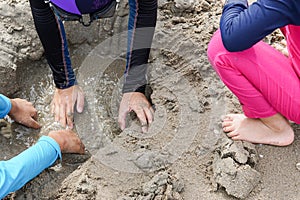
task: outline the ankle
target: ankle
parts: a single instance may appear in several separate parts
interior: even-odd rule
[[[291,126],[286,118],[281,115],[278,113],[270,117],[266,118],[260,118],[260,119],[265,126],[266,126],[274,132],[279,133],[283,132],[290,131],[292,130]]]

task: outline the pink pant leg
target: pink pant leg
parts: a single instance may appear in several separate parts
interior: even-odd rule
[[[285,36],[287,43],[288,50],[289,54],[289,58],[291,62],[298,77],[300,77],[300,26],[288,25],[282,28],[281,29],[281,30]]]
[[[208,47],[208,58],[216,71],[224,83],[238,98],[241,103],[246,116],[252,118],[262,118],[269,117],[279,112],[290,120],[300,123],[300,82],[298,77],[295,72],[289,59],[273,48],[263,42],[260,42],[248,49],[240,52],[228,52],[224,47],[221,38],[219,29],[214,35],[211,40]]]

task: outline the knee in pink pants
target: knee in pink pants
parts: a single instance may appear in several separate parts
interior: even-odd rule
[[[259,42],[250,48],[246,50],[238,52],[229,52],[224,48],[219,29],[212,38],[209,44],[207,54],[210,61],[213,67],[224,83],[238,98],[242,106],[244,112],[247,117],[254,118],[264,118],[269,117],[277,113],[280,113],[290,120],[300,123],[300,86],[299,79],[292,65],[290,60],[269,45],[263,42]]]

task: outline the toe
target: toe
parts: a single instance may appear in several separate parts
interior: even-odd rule
[[[232,121],[223,121],[222,124],[223,129],[225,127],[233,126],[232,125]]]
[[[242,140],[240,137],[240,135],[237,135],[230,138],[233,140],[237,140],[235,141]]]
[[[223,130],[225,133],[232,132],[235,130],[235,129],[232,123],[230,124],[227,125],[229,126],[223,126]]]
[[[227,136],[233,139],[234,138],[238,138],[239,135],[236,131],[232,131],[228,133]]]
[[[226,116],[222,116],[222,120],[225,121],[232,121],[233,120],[231,116],[229,115],[224,115]]]

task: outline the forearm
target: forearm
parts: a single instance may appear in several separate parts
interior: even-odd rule
[[[47,136],[42,136],[36,144],[23,152],[17,156],[7,161],[0,161],[0,198],[4,197],[9,193],[15,191],[19,189],[26,183],[42,172],[46,168],[52,165],[57,159],[57,158],[61,158],[61,153],[59,145],[51,138]]]
[[[0,95],[0,119],[4,118],[10,111],[12,106],[10,99],[1,94]]]
[[[223,12],[221,17],[220,26],[221,34],[223,43],[225,47],[229,51],[241,51],[249,48],[261,40],[267,35],[274,31],[277,28],[284,26],[290,22],[289,17],[291,10],[290,0],[270,1],[258,1],[254,3],[248,7],[247,0],[229,0],[224,6]]]
[[[123,93],[136,91],[140,88],[147,83],[147,65],[149,57],[151,46],[156,24],[157,14],[157,0],[139,0],[141,1],[133,0],[129,0],[130,12],[129,16],[128,29],[128,38],[127,61],[125,75],[125,80],[123,88]]]
[[[64,27],[61,21],[56,17],[48,4],[41,0],[30,0],[30,4],[35,25],[38,34],[45,51],[45,55],[53,74],[55,84],[57,88],[63,89],[68,88],[76,84],[76,78],[74,72],[72,68],[71,63]]]

